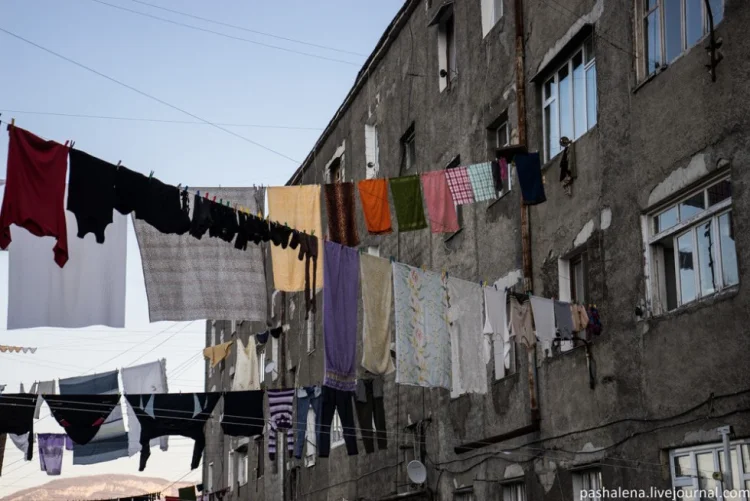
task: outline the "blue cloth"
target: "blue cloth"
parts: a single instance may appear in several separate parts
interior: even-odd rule
[[[318,386],[309,386],[298,389],[297,404],[297,414],[295,440],[294,454],[296,458],[301,459],[303,452],[306,439],[307,423],[307,418],[308,412],[311,406],[315,414],[316,424],[316,434],[318,434],[320,421],[322,400],[321,395],[321,388]]]
[[[532,153],[528,154],[516,154],[514,160],[522,194],[523,201],[525,205],[535,205],[545,202],[546,198],[542,179],[540,158],[538,153]]]

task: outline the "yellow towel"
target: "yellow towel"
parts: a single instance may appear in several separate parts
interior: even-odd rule
[[[205,348],[203,351],[204,356],[210,360],[213,368],[217,365],[228,356],[231,350],[231,346],[234,341],[230,341],[225,343]]]
[[[319,290],[323,285],[323,251],[321,223],[321,190],[320,185],[305,185],[303,186],[271,187],[267,188],[267,194],[270,219],[308,233],[314,230],[314,234],[319,240],[319,254],[317,264],[317,281],[316,286]],[[275,290],[290,292],[297,292],[304,291],[305,273],[304,260],[298,260],[299,248],[295,250],[289,248],[283,249],[279,246],[271,245],[271,251],[274,285]]]

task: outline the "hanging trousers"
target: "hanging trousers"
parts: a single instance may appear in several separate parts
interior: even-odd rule
[[[382,379],[360,379],[357,383],[357,387],[355,395],[355,403],[359,426],[366,453],[370,453],[374,452],[374,439],[376,436],[379,451],[387,449],[387,440],[386,425],[383,394],[383,384]],[[375,427],[376,432],[373,432],[373,420]]]
[[[331,425],[334,417],[334,413],[338,413],[343,429],[343,434],[348,454],[351,455],[358,455],[354,417],[354,412],[352,402],[354,393],[323,386],[322,391],[322,406],[319,439],[318,452],[319,457],[328,457],[330,452]]]
[[[297,399],[296,437],[295,441],[294,456],[301,460],[306,439],[307,423],[307,416],[310,408],[314,411],[316,424],[316,434],[319,433],[319,425],[321,418],[321,414],[322,396],[320,387],[316,386],[302,387],[298,390]]]

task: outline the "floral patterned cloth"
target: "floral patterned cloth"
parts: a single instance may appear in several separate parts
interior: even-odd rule
[[[396,344],[396,383],[428,387],[439,387],[450,389],[452,385],[451,348],[450,333],[448,327],[446,290],[440,275],[399,263],[393,263],[393,275],[395,306]]]

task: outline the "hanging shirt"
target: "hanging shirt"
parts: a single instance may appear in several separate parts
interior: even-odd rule
[[[89,232],[94,233],[97,243],[102,244],[105,240],[105,229],[113,220],[113,216],[115,197],[115,180],[116,166],[92,156],[82,151],[70,148],[70,170],[67,209],[75,215],[78,229],[77,236],[83,239]]]
[[[485,301],[485,319],[484,334],[492,334],[495,378],[499,379],[505,376],[505,370],[510,368],[510,339],[508,327],[506,293],[505,289],[498,289],[494,287],[484,287]]]
[[[552,342],[556,337],[555,326],[554,301],[550,299],[535,296],[531,296],[530,298],[537,335],[542,343],[544,349],[551,349]]]
[[[68,238],[65,218],[64,199],[67,165],[68,148],[53,141],[46,141],[29,132],[14,126],[8,126],[9,138],[6,188],[0,215],[0,249],[7,249],[12,240],[10,226],[15,223],[37,237],[50,236],[57,240],[53,248],[55,263],[62,268],[68,260]]]

